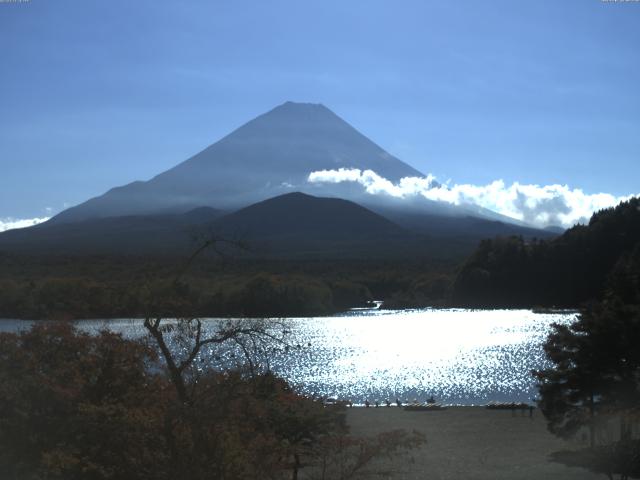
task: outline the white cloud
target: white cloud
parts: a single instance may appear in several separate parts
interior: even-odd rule
[[[22,219],[4,218],[0,218],[0,232],[2,232],[13,229],[29,227],[46,221],[51,217],[41,217],[43,218]]]
[[[486,185],[458,184],[439,184],[433,176],[403,178],[396,184],[370,170],[344,169],[311,172],[307,180],[312,183],[329,183],[356,182],[362,185],[366,192],[375,195],[385,194],[398,198],[407,198],[419,195],[430,200],[446,202],[457,205],[476,205],[536,226],[559,225],[565,227],[586,222],[595,211],[615,205],[636,195],[616,196],[606,193],[588,194],[579,189],[573,189],[566,185],[552,185],[542,186],[515,182],[508,186],[500,179]]]
[[[371,194],[387,194],[399,198],[415,195],[425,191],[438,185],[433,176],[429,175],[426,177],[408,177],[402,178],[398,184],[394,184],[390,181],[371,170],[347,169],[341,168],[337,170],[321,170],[310,173],[308,181],[312,183],[330,183],[357,182],[364,186],[366,191]]]

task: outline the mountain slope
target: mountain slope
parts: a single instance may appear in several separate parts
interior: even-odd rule
[[[207,207],[195,209],[182,214],[148,215],[137,215],[88,219],[72,223],[42,224],[32,227],[7,231],[0,234],[0,251],[15,253],[38,254],[117,254],[122,255],[171,254],[182,253],[195,246],[193,237],[197,237],[203,228],[221,216],[223,212]]]
[[[360,256],[365,252],[384,252],[395,256],[395,249],[415,242],[417,238],[385,218],[355,203],[340,199],[314,197],[300,193],[291,193],[263,201],[222,217],[220,212],[203,206],[183,214],[111,217],[85,220],[71,223],[45,224],[35,227],[10,231],[0,234],[0,251],[24,253],[85,254],[126,254],[133,255],[184,254],[196,249],[198,240],[215,236],[242,241],[247,244],[251,255],[284,255],[321,254],[332,257],[346,254]]]
[[[251,255],[272,255],[288,257],[320,257],[324,258],[381,256],[390,257],[406,256],[416,252],[422,238],[405,230],[383,217],[351,201],[333,198],[320,198],[297,192],[283,195],[252,205],[220,219],[213,224],[212,230],[220,233],[229,238],[238,238],[249,244]]]
[[[351,168],[370,169],[394,181],[406,176],[421,176],[420,172],[389,154],[328,109],[322,105],[287,102],[245,124],[227,136],[184,162],[146,182],[136,182],[112,189],[105,194],[63,212],[53,219],[52,223],[77,221],[89,218],[170,212],[182,212],[198,206],[206,205],[224,209],[234,209],[290,191],[305,184],[310,172],[324,169]]]
[[[214,227],[225,232],[241,231],[253,237],[262,239],[287,237],[294,238],[362,238],[406,235],[405,231],[387,219],[355,203],[343,199],[315,197],[298,192],[294,192],[263,201],[226,216],[214,223]]]
[[[374,211],[409,231],[419,234],[442,238],[461,237],[478,240],[500,236],[522,236],[528,239],[546,239],[558,236],[560,232],[553,230],[539,229],[503,221],[469,215],[460,215],[458,211],[456,215],[437,214],[415,210],[406,210],[394,209],[365,205]]]

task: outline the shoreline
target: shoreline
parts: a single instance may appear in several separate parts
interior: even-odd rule
[[[232,314],[226,315],[189,315],[185,317],[199,318],[203,320],[242,320],[246,319],[253,320],[259,319],[270,320],[293,319],[297,320],[304,319],[316,319],[342,317],[361,317],[381,315],[391,315],[397,313],[406,313],[440,311],[467,312],[499,312],[506,311],[517,312],[526,311],[537,315],[556,314],[578,314],[582,311],[579,307],[569,308],[519,307],[489,307],[485,308],[441,305],[437,306],[422,306],[399,308],[384,308],[384,301],[376,301],[382,304],[377,307],[354,307],[344,310],[340,309],[314,315],[255,316],[240,316]],[[37,318],[13,317],[0,317],[0,323],[5,322],[29,322],[33,323],[42,322],[107,322],[130,321],[143,321],[145,317],[141,316],[123,316],[72,317],[64,318]],[[180,318],[172,314],[162,317],[166,320],[173,320]]]
[[[507,410],[492,410],[476,406],[449,406],[446,410],[434,411],[407,411],[399,407],[347,408],[346,418],[352,435],[377,435],[383,432],[401,429],[408,431],[417,430],[425,435],[427,443],[409,453],[409,459],[398,464],[390,460],[380,460],[376,466],[381,469],[394,471],[388,478],[407,480],[442,480],[458,478],[468,480],[523,480],[527,479],[564,480],[594,480],[604,478],[580,468],[572,468],[548,461],[548,455],[554,451],[585,447],[580,441],[564,441],[547,432],[545,419],[537,408],[531,417]]]

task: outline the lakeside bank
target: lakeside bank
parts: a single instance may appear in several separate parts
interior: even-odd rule
[[[537,409],[532,416],[506,410],[488,410],[483,407],[450,407],[446,410],[427,412],[411,412],[395,407],[347,408],[347,421],[353,435],[373,435],[397,429],[416,430],[425,435],[427,443],[412,452],[409,459],[399,464],[384,459],[376,465],[382,470],[396,470],[385,478],[397,480],[445,480],[454,479],[477,480],[527,480],[531,479],[560,480],[599,480],[605,477],[577,468],[569,468],[548,460],[549,454],[557,450],[585,448],[585,443],[563,441],[547,431],[544,417]]]

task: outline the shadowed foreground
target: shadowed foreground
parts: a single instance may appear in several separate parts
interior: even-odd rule
[[[519,479],[578,480],[605,479],[605,475],[596,475],[579,468],[570,468],[548,461],[548,455],[553,451],[587,446],[563,441],[547,432],[544,419],[539,411],[535,411],[532,419],[517,412],[515,417],[511,411],[489,411],[482,407],[455,407],[436,412],[409,412],[393,407],[359,408],[348,409],[347,420],[353,435],[368,435],[399,428],[409,430],[415,429],[425,434],[427,443],[412,452],[413,461],[405,464],[401,472],[393,473],[389,478],[407,480],[430,480],[461,479],[474,480]]]

